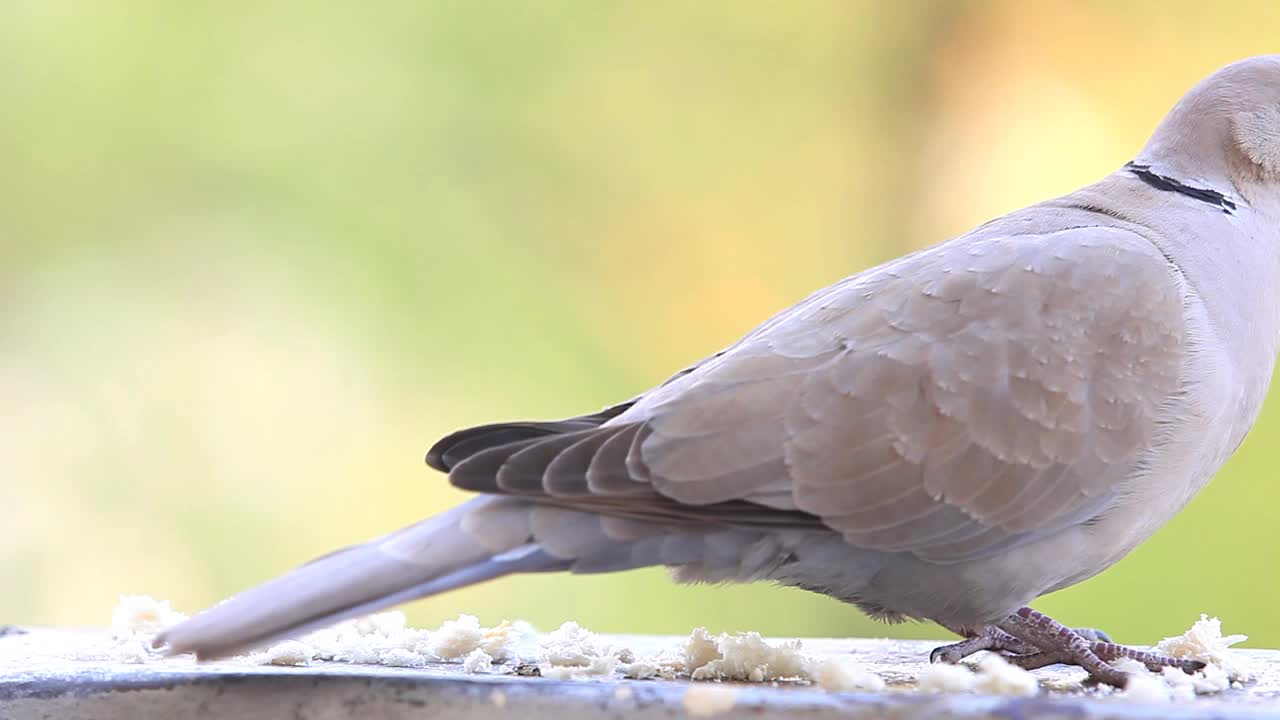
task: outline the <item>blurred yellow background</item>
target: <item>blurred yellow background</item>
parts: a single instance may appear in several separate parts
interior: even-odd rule
[[[1200,2],[476,2],[252,3],[8,0],[0,15],[0,624],[105,624],[119,593],[152,593],[189,612],[331,549],[407,524],[462,498],[420,460],[433,439],[460,426],[499,419],[565,417],[628,397],[729,342],[771,313],[840,277],[1097,178],[1129,160],[1174,100],[1204,75],[1231,60],[1275,50],[1280,3],[1235,3],[1229,13]],[[1248,442],[1207,490],[1151,541],[1102,576],[1037,603],[1066,622],[1106,628],[1121,641],[1148,642],[1183,630],[1204,610],[1261,645],[1280,646],[1280,524],[1275,523],[1280,402],[1272,402]],[[410,619],[426,626],[468,610],[487,622],[519,616],[547,628],[571,617],[598,631],[684,633],[696,625],[788,635],[944,636],[933,625],[881,626],[819,595],[767,587],[677,587],[657,569],[610,577],[518,577],[411,605]]]

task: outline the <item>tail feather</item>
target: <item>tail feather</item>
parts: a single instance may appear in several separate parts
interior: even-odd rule
[[[383,538],[332,553],[218,604],[163,633],[156,642],[166,644],[170,653],[195,652],[202,660],[238,654],[286,638],[413,600],[510,574],[568,569],[569,561],[549,555],[536,545],[526,545],[528,537],[507,536],[507,548],[479,541],[461,528],[465,516],[489,503],[491,498],[480,498]]]
[[[472,427],[457,431],[436,442],[426,455],[426,463],[431,467],[443,472],[448,472],[461,461],[485,449],[552,435],[557,435],[595,428],[619,415],[632,406],[634,401],[628,401],[591,414],[555,421],[529,421],[497,423]]]
[[[209,609],[166,631],[157,639],[172,653],[194,653],[202,659],[228,656],[389,607],[510,574],[564,570],[588,573],[624,570],[654,565],[709,567],[715,572],[688,569],[688,577],[732,578],[743,573],[732,549],[749,549],[762,537],[761,531],[747,528],[756,513],[769,513],[763,525],[777,526],[781,513],[737,502],[703,507],[693,516],[637,478],[631,459],[645,432],[636,424],[599,427],[626,410],[625,403],[595,414],[549,423],[517,423],[471,428],[442,439],[427,456],[428,464],[450,472],[453,485],[490,493],[387,536],[327,555]],[[721,546],[731,550],[724,558]]]
[[[656,565],[681,568],[686,580],[718,581],[762,577],[805,547],[813,536],[804,529],[781,533],[726,526],[676,527],[660,522],[612,517],[515,498],[487,496],[473,500],[420,523],[373,541],[329,554],[208,609],[166,631],[156,640],[172,654],[195,653],[200,660],[226,657],[390,607],[511,574],[562,571],[578,573],[612,572]]]

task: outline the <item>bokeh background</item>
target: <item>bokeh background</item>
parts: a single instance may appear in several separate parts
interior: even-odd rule
[[[13,0],[0,4],[0,624],[105,625],[119,593],[150,593],[190,612],[328,550],[404,525],[461,499],[420,460],[430,441],[459,426],[500,419],[568,416],[630,396],[721,346],[814,288],[1022,205],[1073,189],[1125,163],[1180,94],[1222,63],[1274,50],[1280,3],[1233,3],[1230,13],[1204,2],[548,2],[376,0],[354,4]],[[1250,439],[1213,484],[1153,539],[1101,577],[1038,602],[1067,622],[1106,628],[1123,641],[1152,642],[1209,611],[1259,645],[1280,645],[1280,523],[1276,523],[1280,402],[1272,401]],[[685,633],[694,625],[786,635],[943,636],[933,625],[880,626],[830,599],[771,587],[676,587],[658,570],[607,577],[520,577],[411,605],[411,620],[428,626],[467,610],[487,622],[520,617],[546,628],[574,618],[599,631]]]

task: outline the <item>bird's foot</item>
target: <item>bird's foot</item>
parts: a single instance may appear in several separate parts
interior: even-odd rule
[[[1166,656],[1110,643],[1094,642],[1089,646],[1094,655],[1109,664],[1126,657],[1135,660],[1154,672],[1159,672],[1166,667],[1174,667],[1190,674],[1202,669],[1206,665],[1202,662]],[[1023,654],[1005,654],[1004,658],[1010,663],[1028,670],[1036,669],[1056,664],[1067,664],[1084,665],[1077,662],[1067,652],[1052,652],[1038,651],[1033,653]],[[1109,682],[1100,676],[1093,679]]]
[[[984,650],[1015,656],[1036,654],[1042,652],[1037,647],[1021,640],[995,626],[987,626],[980,631],[975,631],[963,628],[947,626],[952,632],[967,638],[960,642],[939,647],[930,653],[930,662],[954,664],[971,655]],[[1073,631],[1090,642],[1111,643],[1111,638],[1103,631],[1091,628],[1078,628]]]
[[[1037,611],[1024,607],[995,626],[999,630],[1033,648],[1033,652],[1006,651],[1005,657],[1009,662],[1025,669],[1034,669],[1056,664],[1076,665],[1086,670],[1093,680],[1124,688],[1128,675],[1108,663],[1125,658],[1132,659],[1157,672],[1166,667],[1175,667],[1192,674],[1206,666],[1202,662],[1165,656],[1116,644],[1110,641],[1104,634],[1095,632],[1090,635],[1067,627]]]
[[[975,653],[985,650],[999,653],[1012,664],[1030,670],[1057,664],[1077,665],[1085,669],[1094,680],[1121,687],[1127,682],[1126,674],[1114,668],[1110,663],[1126,658],[1139,662],[1155,673],[1166,667],[1175,667],[1192,674],[1205,666],[1202,662],[1165,656],[1116,644],[1105,632],[1090,628],[1074,629],[1064,626],[1045,615],[1029,608],[1024,608],[1000,623],[977,630],[949,627],[954,632],[965,637],[961,642],[936,648],[930,655],[930,662],[956,663]]]
[[[1038,649],[1023,642],[994,626],[988,626],[977,632],[949,627],[955,633],[966,637],[963,641],[935,648],[930,655],[930,663],[940,663],[955,664],[967,657],[983,650],[1016,655],[1024,655],[1038,652]]]

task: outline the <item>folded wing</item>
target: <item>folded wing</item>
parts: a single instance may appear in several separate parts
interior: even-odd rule
[[[857,547],[906,552],[940,563],[978,557],[1104,513],[1155,438],[1163,405],[1178,393],[1183,356],[1182,291],[1166,260],[1149,242],[1127,230],[1095,225],[1042,233],[963,237],[855,276],[777,315],[738,343],[620,409],[564,426],[565,432],[473,445],[470,453],[454,453],[447,467],[455,484],[482,492],[527,495],[577,509],[670,522],[829,527]]]

